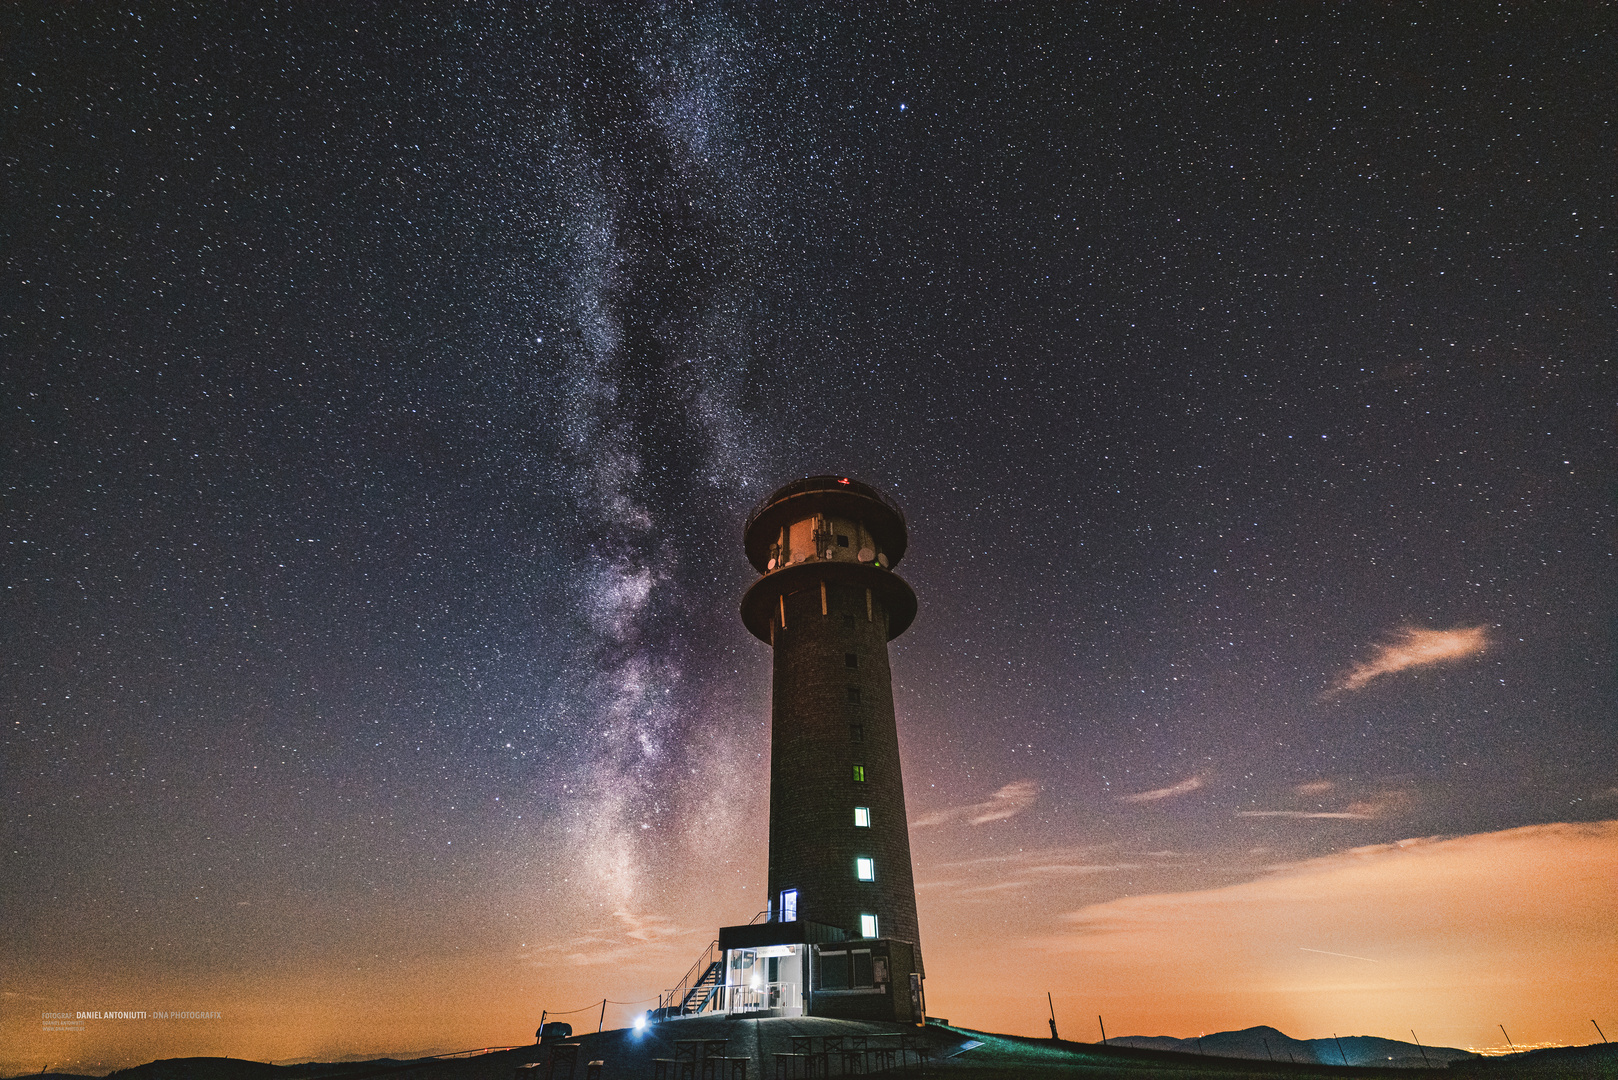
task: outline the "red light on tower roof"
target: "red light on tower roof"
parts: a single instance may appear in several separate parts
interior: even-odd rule
[[[843,477],[845,478],[839,478],[838,482],[841,484],[846,485],[850,484],[851,482],[849,478]]]

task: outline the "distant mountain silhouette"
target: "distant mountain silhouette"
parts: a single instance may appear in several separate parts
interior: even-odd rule
[[[1259,1026],[1238,1031],[1222,1032],[1184,1039],[1164,1036],[1126,1036],[1107,1039],[1110,1045],[1196,1054],[1219,1057],[1315,1064],[1403,1067],[1439,1066],[1478,1056],[1468,1051],[1447,1047],[1419,1046],[1415,1043],[1365,1036],[1301,1040],[1295,1039],[1272,1027]]]

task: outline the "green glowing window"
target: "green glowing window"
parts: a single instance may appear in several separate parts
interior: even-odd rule
[[[856,782],[864,782],[866,778],[865,773],[865,767],[861,764],[853,765],[853,780]]]
[[[874,881],[874,859],[866,857],[858,857],[856,861],[856,878],[861,881]]]
[[[871,822],[870,817],[870,810],[866,807],[854,807],[854,825],[857,827],[870,827]]]

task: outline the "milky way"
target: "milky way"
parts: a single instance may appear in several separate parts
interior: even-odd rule
[[[557,704],[578,716],[597,741],[577,815],[588,821],[589,860],[623,904],[639,881],[636,829],[670,808],[663,782],[680,763],[694,700],[683,684],[686,663],[678,642],[683,612],[699,599],[693,584],[731,552],[721,521],[738,492],[758,487],[758,458],[741,400],[750,362],[750,285],[767,251],[759,239],[764,227],[736,117],[749,45],[737,29],[717,17],[623,25],[584,17],[571,30],[581,50],[537,83],[534,130],[519,132],[505,152],[542,174],[556,218],[535,229],[535,257],[512,270],[533,304],[534,348],[512,358],[551,373],[541,397],[555,440],[552,479],[577,510],[566,573],[589,633],[568,667],[575,674]],[[669,844],[661,829],[652,846]]]

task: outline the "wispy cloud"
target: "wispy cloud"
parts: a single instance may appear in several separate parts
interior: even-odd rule
[[[1375,655],[1354,667],[1334,684],[1333,691],[1351,691],[1360,689],[1380,676],[1416,667],[1459,660],[1483,652],[1489,645],[1486,624],[1447,630],[1432,630],[1413,627],[1400,628],[1393,642],[1377,645]]]
[[[620,909],[611,913],[618,925],[587,928],[574,938],[532,948],[522,955],[528,959],[552,962],[558,955],[568,963],[577,966],[655,964],[688,949],[689,941],[696,933],[695,928],[683,926],[664,916],[644,914]]]
[[[1040,789],[1039,783],[1032,780],[1020,780],[1006,784],[982,802],[943,809],[920,817],[911,823],[914,828],[962,822],[975,825],[1008,819],[1028,809],[1037,799]]]
[[[1328,812],[1311,812],[1295,810],[1262,810],[1260,811],[1238,811],[1235,816],[1254,818],[1334,819],[1345,819],[1368,820],[1377,816],[1376,814],[1350,811]]]
[[[1109,852],[1103,848],[1086,847],[1007,852],[999,855],[931,865],[928,869],[943,876],[916,882],[917,891],[944,892],[952,902],[985,903],[1013,894],[1058,888],[1071,891],[1080,880],[1116,873],[1130,873],[1172,865],[1177,856],[1169,851],[1108,858]]]
[[[1335,785],[1333,781],[1322,780],[1308,782],[1297,785],[1294,790],[1303,795],[1311,795],[1322,794],[1333,789]]]
[[[1197,777],[1192,777],[1171,786],[1121,797],[1121,801],[1135,803],[1156,801],[1181,795],[1200,789],[1203,785],[1203,781]]]
[[[1300,951],[1315,953],[1321,955],[1325,955],[1360,960],[1373,963],[1379,963],[1380,961],[1367,957],[1356,956],[1356,955],[1304,947],[1300,947]]]
[[[1372,820],[1389,816],[1409,806],[1413,800],[1413,795],[1406,791],[1390,790],[1352,803],[1338,810],[1273,809],[1237,811],[1235,816],[1251,818],[1311,819]],[[1303,785],[1299,788],[1310,787],[1315,785]]]

